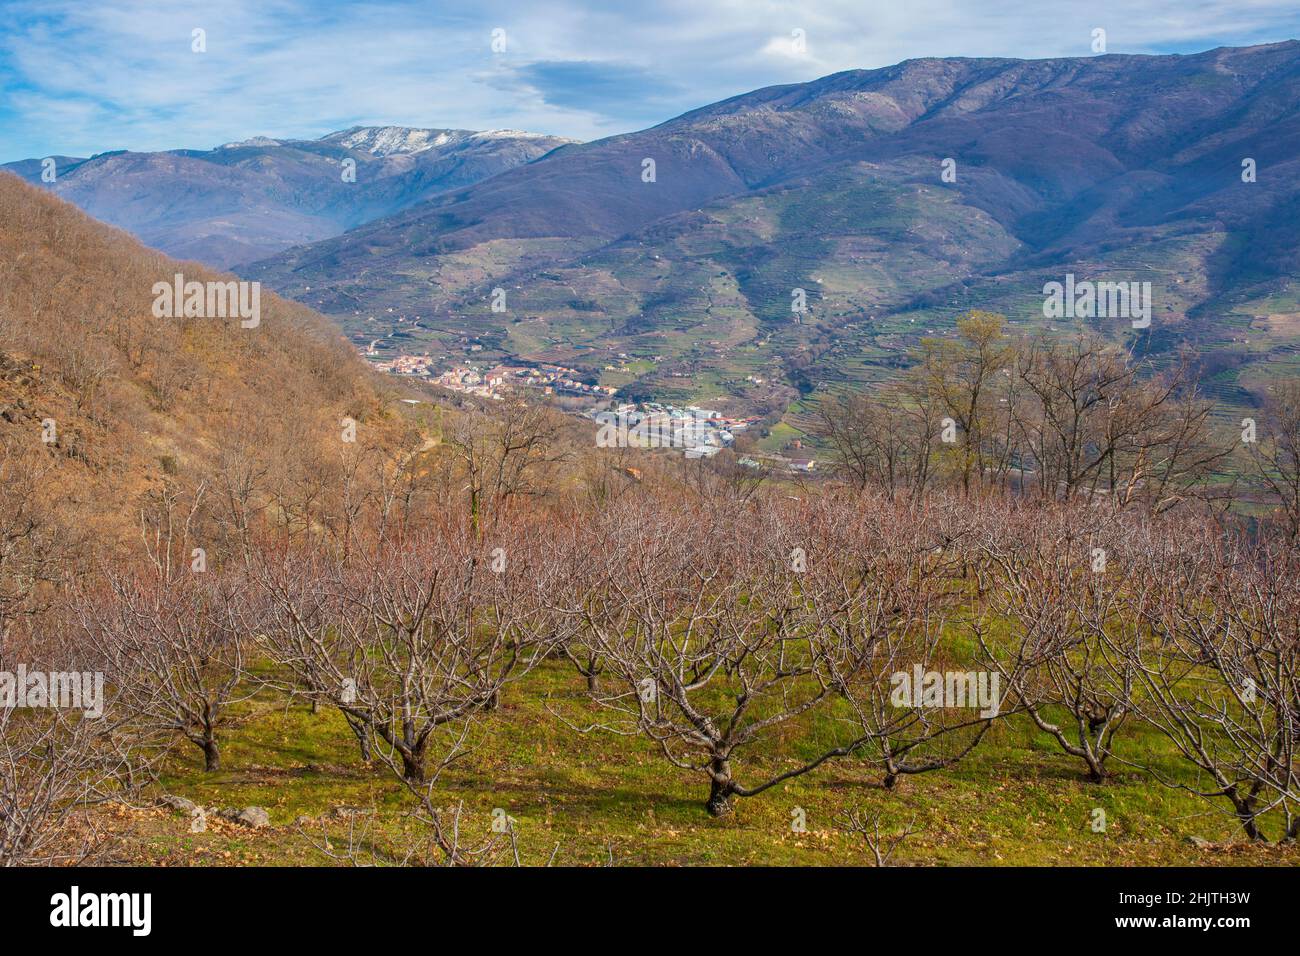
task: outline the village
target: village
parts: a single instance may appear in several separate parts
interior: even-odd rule
[[[760,418],[727,416],[718,411],[693,405],[683,407],[655,401],[632,403],[616,401],[617,387],[583,383],[578,370],[550,363],[536,366],[498,365],[485,370],[473,365],[459,365],[441,373],[435,370],[436,359],[428,355],[403,354],[387,360],[371,362],[376,369],[395,375],[419,377],[448,390],[500,402],[511,389],[536,388],[544,394],[595,399],[598,403],[587,410],[585,416],[598,424],[597,447],[680,448],[687,459],[707,459],[734,445],[738,435],[759,422]],[[816,463],[814,459],[764,456],[795,472],[814,472]],[[741,455],[738,464],[756,470],[764,467],[759,456]]]
[[[757,418],[734,418],[723,416],[720,412],[696,406],[681,407],[657,402],[621,403],[607,409],[594,409],[587,414],[601,426],[597,438],[598,447],[681,448],[688,459],[711,458],[723,449],[733,445],[737,434],[757,422]]]
[[[435,359],[429,355],[402,354],[384,361],[372,361],[372,366],[378,370],[398,375],[422,377],[443,388],[494,400],[501,400],[510,388],[537,388],[544,393],[611,400],[618,390],[611,386],[592,385],[581,381],[579,371],[559,365],[543,364],[536,367],[501,365],[485,370],[472,365],[457,366],[440,373],[435,371]]]

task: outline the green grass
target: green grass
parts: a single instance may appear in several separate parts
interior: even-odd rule
[[[1222,804],[1163,787],[1143,774],[1115,764],[1115,779],[1099,786],[1083,780],[1081,763],[1060,753],[1051,740],[1019,716],[1000,722],[969,758],[946,770],[904,779],[893,792],[880,788],[878,775],[861,760],[843,759],[737,804],[732,816],[713,820],[702,807],[707,785],[701,777],[670,766],[646,740],[597,731],[583,735],[553,717],[547,707],[588,723],[602,714],[585,696],[583,682],[567,667],[553,662],[509,688],[479,747],[437,781],[437,802],[447,807],[463,801],[467,832],[485,834],[494,808],[502,807],[515,819],[524,863],[588,864],[691,864],[850,865],[870,862],[866,848],[836,822],[845,811],[879,812],[888,831],[914,820],[920,829],[897,852],[895,863],[930,865],[1021,864],[1052,865],[1297,864],[1298,850],[1249,846],[1236,831]],[[328,833],[336,849],[346,843],[347,822],[332,813],[337,806],[369,809],[366,837],[388,859],[421,832],[408,815],[415,801],[385,768],[362,765],[354,739],[338,714],[261,696],[248,704],[225,737],[222,771],[205,776],[193,748],[178,748],[166,765],[157,790],[186,796],[204,805],[266,807],[273,828],[254,832],[223,823],[190,834],[188,817],[168,811],[140,811],[128,837],[131,859],[159,864],[320,864],[332,861],[313,846]],[[739,756],[736,776],[745,783],[785,768],[835,733],[829,717],[821,716]],[[1163,771],[1186,778],[1188,773],[1160,736],[1132,725],[1119,740],[1120,754],[1157,753]],[[1102,834],[1091,830],[1093,808],[1104,809],[1108,826]],[[807,833],[791,831],[794,809],[806,812]],[[1187,838],[1195,834],[1221,846],[1198,850]],[[295,827],[299,815],[325,820]]]

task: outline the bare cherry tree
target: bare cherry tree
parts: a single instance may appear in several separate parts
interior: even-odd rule
[[[79,862],[89,848],[71,849],[62,843],[62,832],[69,817],[96,795],[96,787],[102,783],[101,768],[95,754],[94,729],[78,716],[48,710],[37,715],[22,714],[13,708],[0,708],[0,866],[49,865],[58,862]]]
[[[102,586],[80,586],[71,604],[82,638],[102,648],[113,669],[134,674],[136,678],[124,688],[125,702],[136,720],[148,727],[171,731],[201,750],[207,773],[221,768],[220,733],[231,717],[231,708],[254,693],[252,686],[245,684],[242,581],[216,572],[182,572],[168,579],[154,573],[107,570]]]
[[[710,786],[705,806],[715,816],[731,812],[733,798],[753,796],[859,749],[870,734],[847,717],[837,722],[841,739],[787,770],[762,772],[756,782],[743,782],[735,767],[738,756],[765,748],[776,731],[846,698],[888,630],[909,627],[917,611],[910,579],[887,555],[846,556],[829,550],[830,531],[841,516],[832,509],[810,505],[694,509],[648,502],[602,517],[594,550],[604,566],[584,605],[569,611],[582,617],[588,640],[604,661],[608,682],[594,700],[615,717],[579,729],[643,734],[656,743],[669,763],[704,776]]]
[[[504,685],[529,671],[550,649],[548,624],[541,610],[540,592],[547,587],[550,556],[539,529],[506,523],[480,541],[471,532],[471,519],[446,518],[401,543],[384,539],[364,550],[354,548],[350,561],[328,547],[289,551],[263,560],[254,577],[268,604],[263,644],[293,677],[300,692],[334,705],[383,745],[375,748],[380,759],[399,762],[403,779],[419,785],[427,781],[429,751],[460,752],[458,747],[431,744],[437,736],[459,737],[466,722],[494,706]]]
[[[864,811],[849,811],[841,817],[841,826],[848,832],[861,836],[872,855],[875,867],[886,867],[900,846],[909,838],[921,830],[916,825],[915,815],[900,831],[881,833],[883,815],[879,812],[871,814]]]
[[[1282,524],[1293,538],[1300,537],[1300,381],[1283,381],[1276,384],[1264,405],[1264,414],[1254,441],[1247,444],[1256,478],[1277,506]]]
[[[1268,820],[1278,819],[1283,840],[1300,838],[1300,645],[1295,641],[1300,619],[1300,557],[1290,539],[1257,542],[1244,540],[1208,525],[1197,528],[1184,522],[1154,528],[1144,539],[1143,586],[1131,588],[1125,621],[1140,621],[1148,640],[1115,642],[1133,660],[1142,692],[1137,701],[1142,717],[1162,732],[1197,773],[1193,779],[1178,778],[1149,763],[1146,769],[1168,786],[1226,800],[1244,833],[1253,840],[1268,840]]]
[[[121,690],[139,679],[139,665],[133,661],[131,671],[114,670],[102,649],[81,642],[56,609],[14,634],[0,653],[0,668],[13,683],[7,693],[22,694],[23,700],[8,700],[0,708],[0,866],[77,864],[92,862],[113,845],[115,836],[84,811],[106,800],[132,797],[139,774],[146,767],[151,752],[148,739],[133,731],[134,717]],[[39,673],[40,697],[33,695],[33,677]],[[17,681],[24,680],[27,686],[20,692]]]
[[[879,768],[884,788],[893,789],[902,778],[948,768],[975,749],[996,720],[1006,715],[1003,687],[952,653],[951,640],[967,588],[963,581],[967,560],[964,550],[971,533],[971,500],[946,497],[913,496],[903,501],[875,492],[833,502],[838,519],[826,529],[828,548],[858,564],[867,575],[895,582],[888,591],[864,591],[849,626],[871,628],[876,633],[858,678],[850,683],[845,694],[864,740],[856,755]]]
[[[973,617],[970,626],[988,663],[996,670],[1022,710],[1066,753],[1083,761],[1091,781],[1103,781],[1115,737],[1131,715],[1135,668],[1128,657],[1114,649],[1121,635],[1112,622],[1127,611],[1123,599],[1130,575],[1140,572],[1128,558],[1126,533],[1134,522],[1112,512],[1069,506],[1002,506],[986,511],[977,547],[985,560],[980,566],[981,592],[988,596],[984,612]]]

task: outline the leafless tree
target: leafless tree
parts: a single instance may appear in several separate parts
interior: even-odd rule
[[[203,752],[205,772],[215,772],[221,768],[220,732],[230,719],[232,706],[251,696],[255,689],[245,682],[242,581],[213,571],[204,573],[180,572],[169,579],[153,573],[106,570],[102,586],[82,585],[70,604],[82,638],[103,649],[111,667],[136,676],[123,690],[125,705],[142,725],[176,733]]]
[[[268,602],[264,643],[275,659],[293,675],[299,691],[333,705],[382,744],[375,751],[382,760],[400,762],[403,779],[418,785],[427,780],[426,758],[431,749],[458,753],[460,748],[430,744],[436,735],[458,739],[466,723],[494,706],[504,685],[527,672],[551,647],[539,596],[549,585],[550,556],[539,529],[515,524],[477,540],[469,521],[449,517],[400,543],[380,539],[344,561],[336,550],[315,548],[266,557],[255,572],[255,581]]]
[[[0,442],[0,653],[5,646],[12,627],[19,618],[36,614],[46,605],[52,588],[59,576],[60,566],[65,565],[68,535],[54,520],[50,503],[42,497],[55,466],[51,457],[34,446],[38,441],[34,437],[32,443],[22,446],[16,439]]]
[[[838,723],[843,738],[790,769],[761,776],[757,782],[743,783],[734,766],[739,755],[762,747],[778,729],[848,696],[890,630],[910,628],[918,611],[913,583],[894,554],[844,555],[827,546],[832,526],[843,517],[830,508],[798,505],[696,509],[646,503],[601,517],[592,551],[600,556],[604,567],[583,605],[568,610],[582,618],[589,646],[603,659],[609,683],[595,698],[615,719],[579,728],[647,735],[671,764],[701,774],[710,782],[706,807],[713,816],[729,813],[735,797],[750,797],[860,748],[871,733],[846,717]]]
[[[408,815],[418,826],[418,836],[405,836],[390,847],[375,825],[374,812],[348,814],[338,847],[326,832],[319,836],[305,831],[308,840],[322,855],[336,862],[355,867],[396,866],[493,866],[505,861],[520,866],[518,833],[507,817],[499,830],[492,827],[496,820],[476,827],[471,826],[462,802],[450,808],[435,807],[429,795],[439,772],[435,769],[425,787],[416,790],[421,806]]]
[[[1264,406],[1264,414],[1254,442],[1247,444],[1255,475],[1277,506],[1283,524],[1292,538],[1300,537],[1300,381],[1283,381],[1275,385]]]
[[[971,499],[916,497],[898,500],[869,493],[830,504],[838,517],[827,529],[829,549],[852,557],[871,577],[894,582],[889,590],[866,591],[851,628],[870,627],[876,635],[858,678],[844,692],[864,741],[856,755],[878,766],[884,787],[892,790],[903,777],[940,770],[956,763],[976,748],[997,719],[1007,716],[1002,689],[967,663],[956,660],[949,647],[965,591],[965,550],[972,531]],[[943,692],[938,701],[930,700],[916,683],[941,679]]]
[[[0,708],[0,866],[49,865],[58,862],[78,862],[91,847],[67,847],[62,838],[65,824],[74,813],[95,795],[96,787],[103,783],[102,768],[95,753],[94,730],[78,715],[66,715],[56,711],[46,711],[34,716],[11,708]]]
[[[485,512],[494,522],[498,512],[518,498],[536,497],[546,489],[541,480],[548,466],[564,457],[556,442],[560,429],[558,413],[543,406],[515,399],[507,401],[490,414],[470,410],[456,422],[448,441],[461,467],[469,500],[469,512],[475,528],[480,528]]]
[[[909,387],[905,384],[867,392],[847,392],[826,400],[818,408],[817,432],[831,449],[833,471],[851,487],[858,491],[873,488],[894,492],[922,493],[931,483],[934,446],[939,439],[941,428],[937,405],[924,389]]]
[[[1064,752],[1084,762],[1091,781],[1103,781],[1115,737],[1132,713],[1134,665],[1114,648],[1119,633],[1110,626],[1113,618],[1126,612],[1123,600],[1129,576],[1137,571],[1126,553],[1126,532],[1132,523],[1110,511],[1049,504],[1021,506],[997,506],[986,511],[977,546],[986,560],[979,565],[980,591],[988,596],[985,613],[973,617],[970,626],[989,665],[995,668],[1016,700],[1038,728],[1050,735]]]
[[[16,699],[0,707],[0,866],[76,864],[95,861],[113,845],[116,834],[106,831],[86,810],[108,799],[130,799],[151,754],[148,740],[133,732],[134,715],[120,690],[138,679],[138,665],[133,662],[131,671],[115,671],[103,651],[78,640],[55,609],[11,638],[0,652],[0,669],[14,685],[25,674],[30,695],[32,674],[41,674],[46,694],[40,703],[26,695],[26,706],[14,706]],[[56,682],[64,689],[78,685],[68,698],[54,689]]]
[[[956,484],[968,495],[974,490],[1019,491],[1048,500],[1107,499],[1116,507],[1139,505],[1154,512],[1221,495],[1209,479],[1230,454],[1234,444],[1216,435],[1211,425],[1212,405],[1197,396],[1192,355],[1181,354],[1159,372],[1095,335],[1008,337],[1001,315],[975,311],[959,319],[957,339],[926,339],[912,355],[913,365],[897,386],[842,394],[821,404],[819,434],[830,445],[837,474],[854,488],[921,491],[933,482]]]
[[[884,867],[888,865],[894,854],[905,840],[921,830],[916,826],[916,816],[902,829],[893,833],[881,833],[882,813],[869,814],[864,811],[849,811],[842,817],[841,824],[845,830],[861,836],[871,853],[876,867]]]
[[[1267,840],[1267,820],[1277,817],[1284,840],[1300,837],[1300,646],[1296,638],[1300,615],[1300,557],[1290,540],[1250,542],[1207,526],[1198,528],[1182,522],[1153,528],[1142,540],[1142,585],[1130,588],[1127,613],[1114,623],[1139,622],[1148,640],[1114,640],[1115,647],[1131,656],[1142,692],[1136,700],[1142,717],[1162,732],[1199,774],[1193,781],[1176,778],[1147,762],[1147,769],[1165,785],[1227,800],[1238,823],[1251,840]]]

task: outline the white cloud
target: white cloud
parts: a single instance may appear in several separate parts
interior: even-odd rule
[[[801,81],[844,69],[880,67],[916,56],[1087,56],[1093,27],[1106,28],[1111,52],[1158,52],[1283,39],[1300,32],[1300,15],[1293,0],[1098,0],[1085,6],[1069,0],[867,0],[667,0],[614,6],[597,0],[539,0],[527,5],[501,0],[314,2],[307,0],[46,0],[38,4],[0,0],[0,137],[0,160],[53,153],[82,154],[114,148],[147,149],[209,146],[254,135],[313,136],[353,123],[522,128],[586,139],[628,130],[760,86]],[[583,79],[552,68],[540,81],[533,64],[608,63],[612,76],[644,76],[645,89],[631,88],[624,100],[561,87]],[[196,25],[208,30],[208,53],[190,52],[190,32]],[[491,53],[491,30],[507,30],[508,53]],[[806,51],[795,52],[791,32],[805,30]]]

